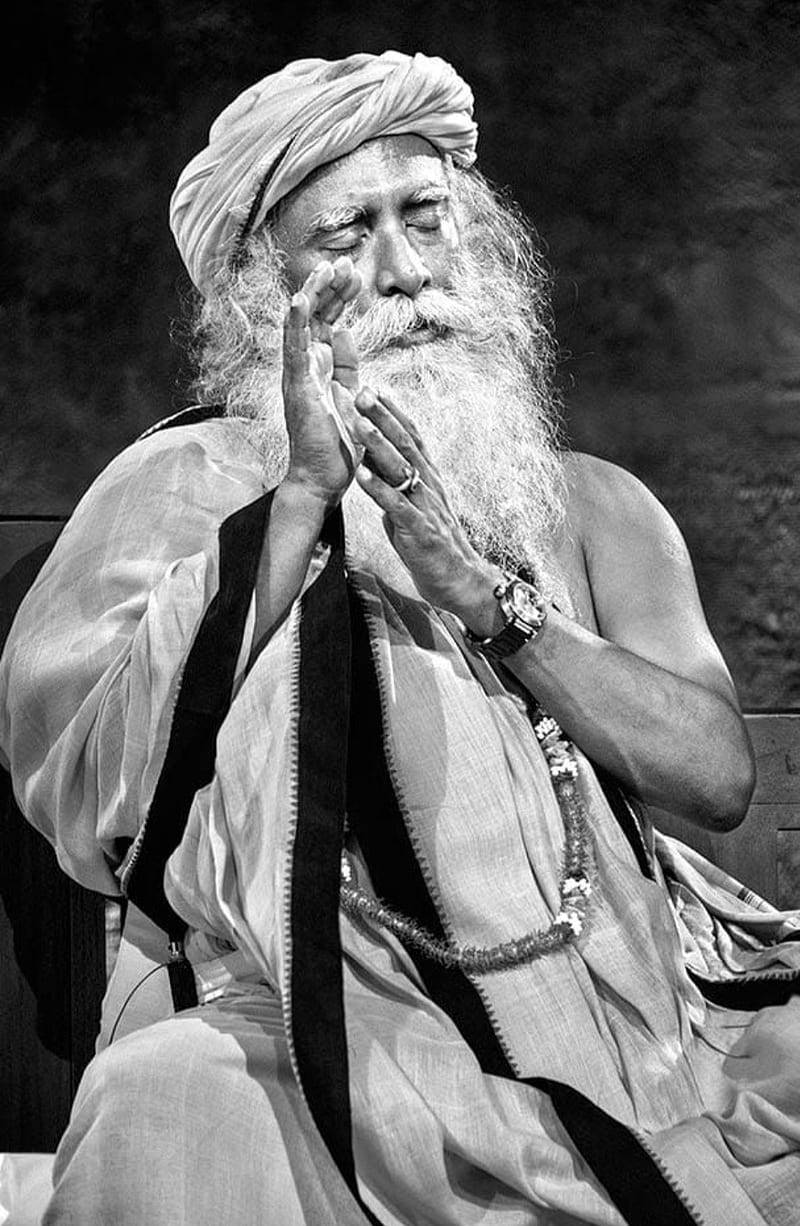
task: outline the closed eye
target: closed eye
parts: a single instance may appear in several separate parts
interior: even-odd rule
[[[348,228],[346,231],[336,232],[326,235],[322,235],[318,244],[322,250],[341,252],[355,251],[362,243],[365,233]]]
[[[440,229],[449,211],[449,199],[446,194],[437,193],[425,196],[415,200],[406,207],[406,224],[415,228],[427,231],[436,231]]]

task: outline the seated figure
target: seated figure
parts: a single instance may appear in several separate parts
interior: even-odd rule
[[[21,608],[1,663],[0,740],[23,812],[56,846],[61,865],[85,886],[129,898],[127,930],[105,1003],[99,1051],[83,1078],[57,1159],[46,1224],[444,1226],[602,1223],[790,1226],[800,1204],[799,913],[778,912],[651,827],[648,804],[719,831],[741,822],[753,787],[753,760],[731,679],[705,622],[684,541],[663,506],[630,474],[560,443],[553,402],[545,277],[527,226],[474,170],[476,136],[470,89],[442,59],[390,53],[296,62],[247,89],[214,122],[207,146],[183,171],[170,204],[174,237],[197,291],[198,404],[119,454],[83,498]]]

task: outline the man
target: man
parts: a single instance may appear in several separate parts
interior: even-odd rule
[[[652,829],[625,794],[722,830],[742,820],[752,788],[753,765],[731,681],[704,621],[685,548],[667,513],[637,481],[609,464],[558,450],[546,386],[550,358],[539,268],[524,226],[471,169],[475,140],[470,90],[442,60],[389,54],[297,62],[245,92],[213,124],[208,147],[184,170],[171,203],[178,248],[203,298],[198,336],[202,401],[226,405],[227,416],[197,413],[129,447],[87,493],[21,610],[4,659],[3,740],[25,814],[56,843],[62,865],[88,885],[132,899],[127,936],[106,1003],[100,1053],[85,1076],[59,1155],[48,1223],[122,1222],[203,1223],[788,1223],[795,1220],[800,1119],[796,1056],[797,913],[779,914]]]

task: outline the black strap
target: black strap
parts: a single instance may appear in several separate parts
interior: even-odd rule
[[[323,572],[305,593],[300,606],[300,658],[296,755],[297,819],[291,870],[291,1020],[293,1045],[302,1088],[317,1127],[351,1192],[370,1223],[381,1225],[359,1196],[352,1146],[347,1039],[345,1026],[339,908],[340,864],[344,832],[346,798],[344,766],[347,760],[350,694],[350,627],[343,552],[344,541],[342,513],[338,509],[327,519],[322,540],[331,545],[331,555]]]
[[[575,1088],[548,1078],[534,1077],[525,1079],[525,1083],[549,1095],[562,1124],[580,1153],[630,1226],[697,1226],[698,1220],[650,1155],[627,1127],[604,1111]]]
[[[41,543],[20,558],[0,580],[0,653],[4,649],[13,621],[24,598],[35,581],[51,552],[63,527],[63,522],[53,520],[52,539]],[[145,905],[141,907],[165,929],[176,946],[181,947],[186,925],[167,904],[162,889],[153,889],[152,907],[147,889],[139,890],[142,865],[137,865],[134,892]],[[197,1004],[193,973],[186,959],[180,956],[169,963],[169,977],[175,1011]],[[142,439],[162,430],[184,425],[190,425],[220,416],[224,411],[219,405],[200,405],[191,407],[155,424],[141,435]],[[203,747],[207,753],[198,755],[198,761],[213,751],[213,743],[202,729],[195,729],[195,737],[182,728],[176,736],[176,750],[182,746]],[[153,859],[149,841],[144,856],[144,865],[148,866]],[[165,857],[159,871],[156,864],[156,879],[160,883],[166,861]],[[168,846],[172,834],[167,830],[163,846]],[[22,821],[22,816],[14,803],[14,809]],[[189,814],[187,805],[184,817]]]
[[[384,751],[384,732],[379,687],[371,653],[368,630],[359,598],[351,594],[351,615],[353,639],[353,690],[350,747],[348,762],[348,817],[366,863],[376,894],[385,902],[441,939],[446,935],[417,861],[389,774]],[[478,1059],[484,1072],[509,1077],[514,1075],[486,1013],[483,1002],[472,981],[458,968],[446,968],[412,947],[408,950],[432,998],[447,1012]]]
[[[385,756],[383,720],[377,677],[370,649],[368,629],[360,600],[351,594],[353,680],[348,767],[348,818],[366,863],[377,896],[439,937],[445,933],[415,856],[392,783]],[[523,1082],[549,1096],[567,1133],[630,1226],[689,1226],[694,1220],[660,1169],[628,1128],[570,1086],[548,1078],[526,1078]],[[444,968],[413,947],[407,948],[432,999],[451,1017],[485,1073],[509,1079],[517,1078],[490,1020],[482,998],[472,981],[457,968]]]
[[[767,972],[745,977],[732,977],[722,980],[707,978],[690,970],[689,975],[707,1000],[716,1005],[733,1010],[756,1011],[769,1006],[783,1005],[800,992],[800,972],[789,975],[778,975]]]
[[[191,964],[182,953],[180,956],[171,959],[167,964],[168,976],[173,1007],[176,1013],[186,1009],[195,1007],[198,1003],[194,972]]]
[[[182,838],[194,795],[213,778],[217,735],[230,704],[239,649],[256,576],[267,515],[272,497],[271,491],[229,516],[219,530],[219,589],[207,609],[188,655],[173,718],[166,754],[135,859],[126,882],[126,895],[177,943],[183,940],[187,926],[167,901],[162,884],[166,862]]]

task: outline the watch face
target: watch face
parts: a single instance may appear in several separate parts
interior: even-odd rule
[[[515,615],[528,624],[538,626],[541,621],[541,608],[531,588],[525,583],[519,581],[511,585],[507,594],[511,606]]]

